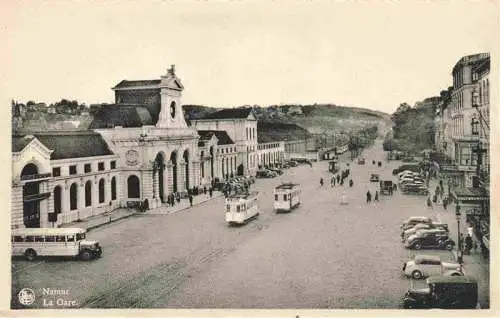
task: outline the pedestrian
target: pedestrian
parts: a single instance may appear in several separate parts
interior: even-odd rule
[[[205,185],[203,188],[204,195],[205,194],[206,195],[207,194],[207,190]]]
[[[366,201],[367,203],[371,202],[371,195],[370,191],[367,191],[366,196]]]
[[[447,210],[448,200],[447,196],[446,198],[445,196],[443,199],[443,206],[444,210]]]
[[[436,192],[433,196],[432,201],[433,203],[437,203],[437,194]]]
[[[393,185],[393,190],[394,192],[397,191],[397,185],[395,182]]]
[[[432,202],[430,196],[427,198],[427,206],[432,208]]]
[[[193,206],[193,196],[190,194],[188,198],[189,198],[190,206]]]
[[[472,250],[473,242],[472,238],[470,234],[468,234],[465,239],[465,250],[466,254],[470,254],[471,248]]]
[[[337,183],[340,184],[340,176],[341,175],[337,174],[336,179],[337,179]]]
[[[374,201],[377,201],[378,203],[379,199],[379,194],[377,190],[375,193]]]
[[[179,192],[176,192],[176,200],[179,205],[181,198]]]
[[[320,186],[322,187],[324,183],[323,178],[320,178]]]
[[[211,199],[213,195],[213,190],[211,186],[209,189],[209,194]]]
[[[353,185],[353,181],[351,178],[349,181],[349,186],[352,187]]]

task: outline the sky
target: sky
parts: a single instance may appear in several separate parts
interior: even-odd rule
[[[401,102],[412,103],[437,94],[452,83],[451,69],[462,56],[482,52],[491,52],[498,33],[498,1],[287,1],[148,1],[33,1],[1,1],[0,6],[0,40],[4,49],[0,49],[0,83],[7,98],[24,102],[31,100],[49,103],[65,98],[89,104],[115,101],[112,87],[122,80],[159,79],[173,63],[185,87],[182,103],[224,107],[297,103],[306,104],[325,103],[368,108],[392,113]]]

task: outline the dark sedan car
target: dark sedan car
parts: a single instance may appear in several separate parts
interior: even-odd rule
[[[449,238],[447,234],[428,233],[424,232],[419,232],[419,233],[409,236],[404,245],[406,248],[419,250],[423,248],[452,250],[455,245],[455,242]]]

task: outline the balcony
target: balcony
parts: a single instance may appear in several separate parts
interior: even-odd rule
[[[35,182],[40,182],[48,179],[52,177],[52,174],[50,173],[42,173],[44,174],[39,174],[25,175],[21,176],[21,179],[22,183]]]
[[[50,197],[51,193],[49,192],[45,192],[43,193],[34,194],[30,195],[27,195],[23,197],[23,202],[41,201],[49,197]]]

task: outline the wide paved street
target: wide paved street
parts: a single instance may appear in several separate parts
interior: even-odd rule
[[[306,165],[286,170],[285,174],[275,179],[259,179],[253,188],[262,192],[259,203],[262,212],[258,218],[243,226],[229,228],[224,219],[223,198],[219,198],[181,212],[169,215],[146,215],[130,218],[89,232],[89,238],[99,240],[104,248],[103,258],[91,262],[48,260],[38,260],[32,263],[22,260],[13,260],[13,294],[23,287],[30,287],[38,291],[45,287],[68,289],[70,294],[82,307],[148,308],[400,308],[402,296],[412,283],[421,286],[423,282],[413,282],[401,274],[402,265],[412,254],[401,245],[399,226],[404,219],[413,215],[435,216],[435,211],[425,206],[425,197],[404,195],[396,193],[392,196],[380,196],[380,202],[365,203],[366,191],[374,192],[378,184],[369,182],[370,173],[380,173],[382,179],[395,180],[391,172],[400,162],[386,163],[381,140],[377,140],[374,146],[364,151],[366,165],[350,164],[354,186],[350,189],[347,182],[342,186],[330,187],[327,161],[315,163],[312,168]],[[296,210],[287,214],[274,214],[272,188],[283,181],[299,182],[302,186],[302,205]],[[426,254],[438,254],[445,260],[452,260],[452,254],[447,251],[420,251]],[[345,191],[349,205],[341,205],[341,194]],[[372,160],[383,161],[382,169],[372,164]],[[323,176],[326,186],[320,187],[319,181]],[[342,160],[341,169],[346,167],[347,158]],[[37,306],[41,307],[41,300],[37,298]]]

